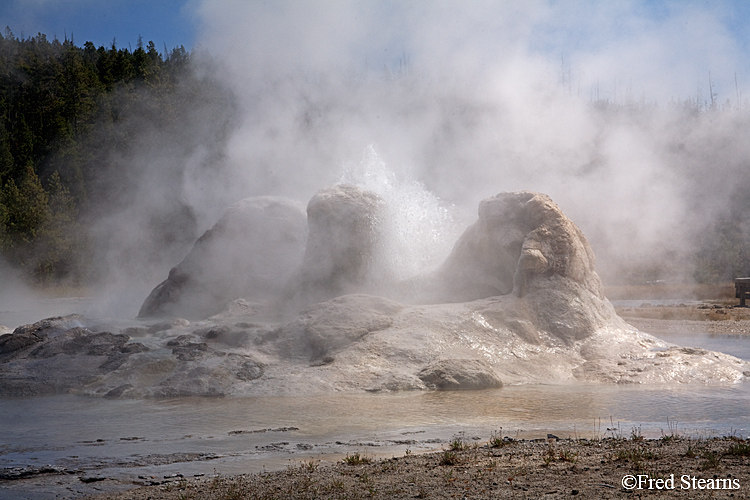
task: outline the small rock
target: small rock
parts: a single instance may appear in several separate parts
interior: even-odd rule
[[[94,476],[83,476],[79,478],[81,482],[86,483],[91,483],[103,481],[109,478],[106,477]]]
[[[420,371],[417,375],[423,382],[434,387],[438,390],[475,390],[502,387],[502,383],[490,364],[482,360],[462,359],[450,359],[435,362]]]

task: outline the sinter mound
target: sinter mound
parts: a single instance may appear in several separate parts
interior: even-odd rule
[[[306,394],[335,391],[446,390],[479,389],[519,383],[561,383],[578,381],[624,383],[681,382],[716,383],[737,382],[750,375],[747,362],[724,354],[669,345],[623,322],[603,294],[592,251],[584,235],[546,195],[529,192],[503,193],[480,202],[478,221],[465,231],[444,263],[431,274],[400,283],[383,282],[391,274],[377,267],[385,260],[374,258],[379,250],[385,203],[379,196],[353,186],[337,186],[319,192],[308,204],[307,230],[299,221],[305,219],[290,201],[269,198],[249,199],[237,205],[197,242],[192,252],[146,300],[140,315],[190,316],[199,319],[143,320],[113,333],[85,318],[65,318],[28,325],[0,338],[0,394],[36,394],[52,392],[73,392],[110,397],[131,397]],[[228,276],[232,286],[219,287]]]

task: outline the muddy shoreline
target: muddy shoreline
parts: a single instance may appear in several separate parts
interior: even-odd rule
[[[735,437],[693,441],[672,434],[653,440],[646,440],[636,434],[598,439],[560,440],[550,435],[548,439],[526,440],[500,439],[498,435],[482,442],[451,441],[439,452],[375,460],[365,455],[349,455],[334,465],[322,466],[314,460],[302,462],[281,471],[229,477],[220,476],[192,479],[180,478],[161,485],[89,497],[98,500],[141,500],[266,498],[289,499],[325,498],[338,499],[376,498],[381,499],[434,498],[580,498],[588,499],[631,498],[645,494],[650,498],[747,498],[750,485],[750,443]]]

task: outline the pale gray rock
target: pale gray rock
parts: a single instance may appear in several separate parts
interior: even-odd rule
[[[555,277],[569,279],[603,299],[600,279],[595,271],[594,254],[581,230],[565,216],[547,195],[525,191],[499,194],[481,201],[478,210],[479,220],[466,230],[455,245],[453,250],[437,274],[437,278],[442,286],[441,295],[435,299],[459,302],[512,293],[520,298],[536,288],[550,288],[549,279]]]
[[[385,215],[385,202],[376,194],[351,185],[337,185],[317,192],[309,202],[307,209],[309,232],[302,265],[287,287],[286,301],[296,307],[322,301],[346,294],[372,292],[375,272],[373,265],[376,247],[381,237],[382,220]]]
[[[393,316],[403,309],[402,305],[382,297],[355,294],[342,296],[325,302],[315,304],[300,312],[296,319],[282,325],[278,331],[278,345],[284,357],[309,359],[312,363],[328,359],[332,360],[336,353],[354,343],[360,341],[370,333],[388,328],[393,324]]]
[[[139,317],[180,316],[190,318],[204,318],[219,311],[230,301],[241,298],[258,301],[277,299],[293,272],[302,260],[307,234],[306,219],[303,211],[295,202],[281,198],[264,196],[242,200],[229,208],[219,221],[199,238],[186,258],[171,270],[167,279],[155,288],[144,302],[139,312]]]
[[[600,279],[595,270],[595,258],[587,239],[577,226],[565,216],[556,204],[546,195],[526,191],[499,194],[484,200],[479,205],[478,220],[463,233],[446,261],[428,282],[432,302],[460,302],[505,295],[519,299],[507,302],[514,324],[509,326],[534,342],[535,331],[544,330],[568,342],[584,339],[611,322],[621,323],[610,303],[604,298]]]
[[[210,358],[213,362],[192,364],[188,363],[182,364],[166,378],[158,384],[146,391],[146,395],[152,397],[187,397],[192,396],[215,397],[225,396],[234,384],[244,382],[250,382],[261,377],[263,373],[263,366],[248,357],[232,354],[214,352],[207,352],[204,356],[204,360]]]

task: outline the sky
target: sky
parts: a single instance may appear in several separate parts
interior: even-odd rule
[[[158,50],[163,51],[165,45],[169,51],[182,45],[190,51],[195,44],[196,26],[189,2],[182,0],[1,0],[0,5],[0,25],[9,27],[16,36],[25,38],[43,33],[50,39],[72,39],[77,46],[91,40],[97,46],[110,47],[114,39],[118,47],[135,48],[140,35],[144,42],[153,41]]]

